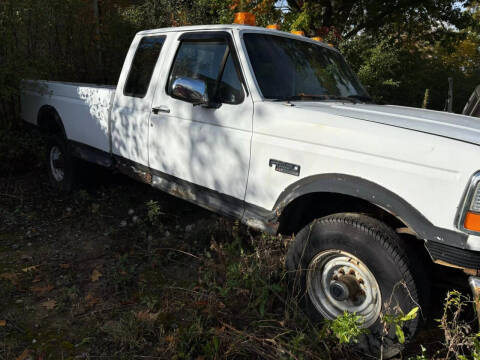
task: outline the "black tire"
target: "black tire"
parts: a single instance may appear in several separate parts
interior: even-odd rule
[[[70,152],[65,138],[59,134],[51,135],[47,144],[46,161],[50,183],[57,190],[63,193],[69,193],[74,189],[75,181],[75,161]],[[60,155],[56,160],[52,160],[52,151]],[[58,175],[60,170],[63,176]]]
[[[307,288],[307,272],[298,269],[308,269],[313,259],[317,259],[332,250],[336,250],[353,255],[365,265],[376,280],[377,288],[381,294],[381,303],[375,308],[384,314],[395,314],[399,307],[405,314],[415,307],[420,305],[419,289],[429,284],[421,284],[422,276],[413,276],[421,269],[414,269],[408,260],[402,244],[402,239],[388,226],[377,220],[361,214],[341,213],[318,219],[309,224],[299,232],[287,255],[286,264],[289,277],[290,288],[309,318],[315,323],[321,322],[324,318],[313,302]],[[368,328],[367,334],[361,336],[355,349],[369,355],[378,356],[381,352],[384,358],[393,357],[401,351],[402,347],[395,334],[393,325],[385,335],[380,315],[376,319],[372,314],[372,323]],[[407,341],[413,337],[420,324],[420,311],[416,318],[404,324],[403,330]],[[391,300],[390,306],[385,309],[385,304]],[[315,300],[318,306],[320,300]]]

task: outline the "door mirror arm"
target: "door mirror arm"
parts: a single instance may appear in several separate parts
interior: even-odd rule
[[[213,101],[209,101],[210,102],[202,104],[198,104],[205,108],[213,109],[217,109],[221,107],[222,103]],[[194,106],[196,105],[195,103]]]

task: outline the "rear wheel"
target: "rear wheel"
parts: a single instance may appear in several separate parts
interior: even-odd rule
[[[53,135],[48,141],[46,158],[49,177],[51,185],[58,190],[66,193],[71,192],[74,186],[75,174],[74,160],[69,151],[68,150],[68,146],[66,141],[61,135]]]
[[[290,283],[293,292],[303,306],[306,313],[315,323],[327,319],[334,319],[346,312],[355,313],[363,318],[362,326],[369,331],[359,339],[358,349],[375,357],[382,352],[384,358],[392,357],[399,353],[402,347],[398,340],[393,325],[385,332],[381,314],[395,315],[408,312],[420,303],[419,288],[429,284],[419,284],[421,277],[414,277],[415,270],[408,261],[401,239],[392,229],[375,219],[359,214],[342,213],[329,216],[314,221],[299,232],[287,255],[287,269],[290,275]],[[419,317],[405,323],[403,329],[407,339],[413,336],[419,325]]]

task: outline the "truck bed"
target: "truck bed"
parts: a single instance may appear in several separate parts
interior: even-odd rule
[[[115,91],[115,86],[36,80],[24,80],[22,84],[21,115],[25,121],[37,125],[39,110],[45,106],[53,106],[63,121],[67,138],[73,141],[93,147],[106,152],[110,152],[109,127],[109,114]]]

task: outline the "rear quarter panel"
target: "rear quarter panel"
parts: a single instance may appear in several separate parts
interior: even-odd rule
[[[21,114],[25,121],[37,125],[39,111],[44,106],[51,106],[56,110],[62,121],[68,139],[82,143],[107,152],[110,152],[109,135],[109,113],[113,97],[116,89],[109,86],[100,86],[85,84],[38,81],[24,81],[22,85],[21,106]]]

